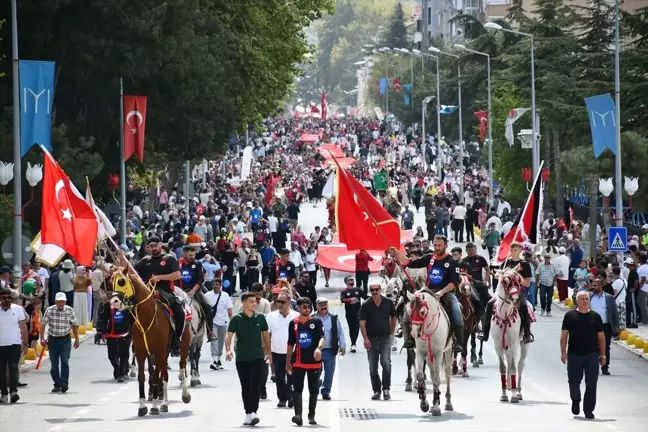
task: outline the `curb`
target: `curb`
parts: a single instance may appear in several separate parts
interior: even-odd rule
[[[612,339],[612,343],[648,361],[648,353],[644,353],[642,349],[637,349],[632,346],[627,344],[626,341]],[[566,306],[558,301],[554,299],[553,303],[560,308],[567,311],[575,309]],[[635,334],[629,329],[625,329],[630,334]]]
[[[29,371],[27,370],[35,369],[38,359],[34,360],[25,360],[23,365],[20,368],[20,372]],[[93,340],[96,333],[94,329],[90,331],[86,331],[85,335],[80,336],[80,345],[84,343],[86,340],[91,339]],[[48,350],[43,357],[43,362],[41,362],[41,368],[44,361],[49,360]]]

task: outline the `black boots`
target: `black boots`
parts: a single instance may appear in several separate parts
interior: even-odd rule
[[[309,397],[309,405],[308,420],[310,425],[316,425],[317,423],[315,419],[315,414],[318,396],[318,394],[310,394]]]
[[[521,321],[521,325],[523,330],[523,343],[527,344],[534,342],[534,338],[530,330],[531,319],[529,315],[527,302],[525,298],[522,298],[521,302],[519,306],[519,312]]]
[[[295,414],[292,418],[292,422],[298,426],[303,426],[303,420],[302,416],[303,410],[303,402],[301,393],[294,393],[294,406]],[[317,402],[318,394],[309,394],[308,421],[310,425],[316,425],[317,423],[315,419],[315,413]]]
[[[482,331],[478,335],[478,337],[481,341],[486,342],[489,340],[489,336],[492,317],[493,308],[492,307],[492,303],[487,303],[485,313],[482,322]]]
[[[464,327],[462,326],[458,326],[454,325],[453,328],[454,337],[453,346],[453,352],[456,353],[461,353],[463,350],[463,333]]]

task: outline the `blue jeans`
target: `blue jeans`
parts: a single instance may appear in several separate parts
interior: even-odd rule
[[[464,323],[463,322],[463,317],[461,311],[460,304],[455,294],[449,292],[444,295],[450,300],[451,304],[451,319],[454,326],[459,327],[463,327]]]
[[[321,395],[330,395],[334,373],[335,373],[336,363],[336,353],[334,353],[332,348],[326,348],[322,350],[322,360],[323,366],[320,372],[320,379]]]
[[[586,355],[578,355],[568,354],[567,369],[571,400],[574,402],[581,402],[581,393],[580,386],[584,373],[585,381],[585,390],[583,402],[583,410],[585,414],[593,413],[596,403],[596,396],[599,367],[599,353],[593,353]]]
[[[541,309],[547,312],[551,312],[551,308],[554,288],[552,286],[540,284],[540,291],[539,289]]]
[[[527,289],[527,298],[530,303],[533,307],[535,307],[536,301],[535,297],[536,295],[536,288],[535,283],[531,283],[529,287]]]
[[[71,351],[71,337],[56,338],[50,336],[48,340],[49,356],[51,364],[50,373],[55,386],[69,385],[69,362]]]

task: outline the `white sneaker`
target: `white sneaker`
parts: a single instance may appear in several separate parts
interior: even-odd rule
[[[8,395],[1,395],[0,398],[0,403],[8,403]]]
[[[249,425],[252,426],[254,426],[259,423],[260,420],[257,414],[255,413],[251,413],[250,415],[251,417]]]
[[[246,414],[245,419],[243,423],[243,425],[250,425],[251,420],[252,418],[252,414]]]
[[[543,309],[541,312],[541,316],[545,316],[545,312]]]
[[[552,317],[552,316],[551,312],[547,312],[546,315],[548,317]]]

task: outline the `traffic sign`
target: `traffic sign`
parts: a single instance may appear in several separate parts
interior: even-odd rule
[[[627,227],[608,227],[608,252],[626,252],[628,248],[627,241]]]

